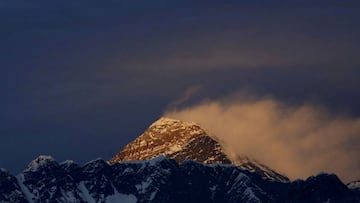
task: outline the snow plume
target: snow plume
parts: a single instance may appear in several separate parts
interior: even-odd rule
[[[183,104],[187,101],[195,94],[200,91],[202,87],[199,85],[194,85],[184,91],[176,100],[172,102],[168,105],[168,109],[175,109],[179,107],[179,106]]]
[[[250,156],[284,174],[293,179],[307,177],[322,172],[336,173],[344,182],[360,178],[360,118],[356,118],[332,113],[326,108],[310,104],[292,106],[272,98],[253,99],[228,99],[204,102],[197,105],[177,110],[170,110],[165,112],[165,116],[187,121],[193,121],[199,124],[211,135],[218,137],[222,141],[228,153]]]

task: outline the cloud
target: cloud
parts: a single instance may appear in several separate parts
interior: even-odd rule
[[[194,85],[184,91],[176,100],[172,102],[168,105],[168,109],[175,109],[179,107],[179,106],[183,104],[187,101],[195,94],[200,91],[202,87],[199,85]]]
[[[293,106],[272,98],[258,98],[252,97],[252,99],[236,98],[210,101],[178,110],[166,111],[166,116],[188,121],[194,121],[200,124],[209,134],[214,135],[224,142],[227,152],[238,154],[246,154],[285,174],[293,179],[307,177],[322,172],[335,173],[346,182],[360,178],[360,119],[333,113],[324,107],[308,104]]]

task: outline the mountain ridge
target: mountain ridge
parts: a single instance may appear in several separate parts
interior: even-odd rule
[[[59,163],[51,156],[42,155],[31,161],[21,173],[15,176],[5,169],[0,169],[0,203],[66,203],[112,203],[117,202],[130,203],[171,202],[176,203],[219,202],[223,203],[250,202],[360,202],[359,181],[353,181],[346,185],[334,174],[323,173],[300,180],[291,181],[282,177],[275,171],[245,156],[238,160],[231,160],[222,148],[221,141],[211,137],[198,125],[194,123],[186,123],[173,119],[161,118],[150,126],[144,133],[126,146],[117,155],[115,161],[106,161],[99,158],[80,165],[73,161],[69,160]]]
[[[59,163],[52,158],[40,156],[29,164],[28,168],[15,177],[5,170],[0,169],[0,202],[23,203],[57,202],[78,203],[109,203],[116,202],[135,203],[155,202],[159,203],[172,202],[176,203],[185,202],[193,203],[198,202],[298,202],[360,202],[360,194],[344,185],[336,175],[323,173],[306,179],[292,182],[283,182],[264,179],[258,174],[243,170],[230,164],[205,164],[188,159],[179,165],[175,160],[163,156],[144,161],[126,161],[110,165],[102,159],[93,160],[81,166],[72,161],[67,161]],[[39,167],[34,168],[32,163],[40,163]]]

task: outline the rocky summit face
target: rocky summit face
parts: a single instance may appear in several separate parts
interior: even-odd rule
[[[141,135],[133,141],[125,146],[124,149],[117,154],[108,162],[113,163],[124,161],[141,160],[146,160],[154,158],[161,155],[175,159],[179,164],[187,160],[192,160],[208,164],[220,163],[223,164],[232,164],[237,166],[242,169],[248,170],[260,174],[263,178],[281,181],[290,181],[287,177],[264,165],[255,160],[245,156],[238,156],[234,158],[229,157],[220,142],[220,141],[205,132],[200,126],[195,123],[189,123],[173,119],[163,117],[149,126],[149,128]]]
[[[179,165],[175,160],[163,157],[158,157],[152,160],[142,161],[123,162],[110,165],[102,159],[91,161],[81,167],[72,161],[67,161],[59,163],[49,156],[40,156],[29,164],[28,168],[16,177],[4,169],[0,169],[0,203],[152,203],[185,203],[196,203],[200,202],[207,203],[230,203],[287,202],[360,202],[360,194],[350,189],[339,180],[336,175],[324,174],[293,182],[283,182],[264,179],[259,175],[232,165],[225,165],[219,164],[209,165],[193,161],[186,161]]]

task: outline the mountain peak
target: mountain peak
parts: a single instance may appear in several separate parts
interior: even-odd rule
[[[161,125],[170,125],[177,122],[181,122],[180,120],[172,119],[174,118],[164,117],[160,117],[159,119],[149,126],[151,127]]]
[[[45,155],[41,155],[29,163],[27,169],[24,171],[29,171],[34,172],[49,165],[56,164],[58,164],[57,163],[53,157]]]
[[[199,125],[193,122],[187,122],[171,118],[167,117],[160,117],[160,118],[149,126],[149,128],[161,128],[176,127],[174,126],[180,127],[178,126],[186,127],[195,126],[199,126]]]
[[[125,148],[112,159],[111,158],[110,163],[113,163],[125,160],[145,160],[153,158],[162,155],[166,156],[182,150],[185,145],[197,137],[206,135],[206,132],[198,125],[194,123],[190,123],[170,118],[162,117],[150,125],[147,130],[133,141],[124,147]]]
[[[179,164],[173,159],[161,156],[150,160],[142,161],[124,162],[110,166],[103,160],[99,159],[91,161],[82,166],[71,168],[54,167],[53,159],[49,157],[41,157],[36,160],[37,164],[45,163],[50,165],[43,165],[40,171],[19,173],[16,177],[0,168],[0,202],[23,203],[56,202],[93,202],[99,203],[128,202],[155,202],[159,203],[170,202],[174,203],[221,202],[341,202],[360,202],[360,194],[357,190],[347,187],[334,175],[321,174],[304,180],[282,183],[259,178],[257,174],[246,172],[233,165],[209,165],[190,160]],[[75,165],[73,161],[67,161],[59,165]]]
[[[162,117],[150,125],[146,131],[139,137],[137,137],[143,141],[147,141],[151,143],[154,140],[158,140],[169,141],[169,139],[172,141],[176,141],[173,139],[189,139],[196,136],[206,134],[206,133],[200,126],[193,122],[186,122],[166,117]]]
[[[179,164],[187,160],[192,160],[209,164],[219,163],[224,164],[233,164],[241,168],[252,172],[256,172],[265,178],[274,179],[282,181],[288,181],[288,178],[272,170],[268,167],[260,163],[245,156],[239,156],[234,159],[229,156],[225,151],[224,148],[216,138],[207,134],[200,126],[192,122],[186,122],[166,117],[162,117],[151,124],[145,132],[128,144],[108,162],[113,163],[124,161],[147,160],[161,155],[175,159]]]

